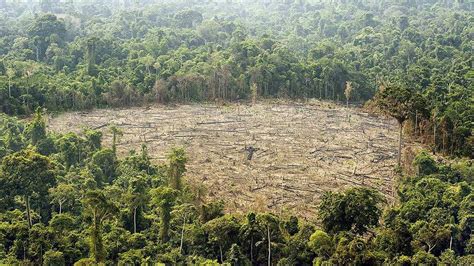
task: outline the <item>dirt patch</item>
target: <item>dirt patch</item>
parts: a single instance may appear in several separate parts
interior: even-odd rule
[[[397,126],[395,121],[373,117],[357,108],[346,108],[322,102],[313,101],[306,103],[260,103],[253,105],[231,104],[227,106],[203,105],[156,106],[147,108],[113,109],[68,113],[50,119],[49,126],[51,130],[59,132],[79,132],[84,128],[98,128],[104,132],[104,145],[110,145],[111,137],[106,125],[115,124],[125,132],[117,149],[122,155],[132,149],[139,150],[142,144],[146,142],[150,154],[155,162],[164,162],[168,151],[174,146],[184,146],[189,158],[187,177],[193,184],[205,184],[209,198],[225,200],[228,210],[234,212],[254,210],[259,211],[270,210],[277,213],[284,212],[309,217],[315,212],[320,195],[326,190],[340,190],[355,186],[365,186],[376,188],[389,198],[393,197],[393,183],[397,146]],[[248,160],[250,147],[254,150],[252,158]]]

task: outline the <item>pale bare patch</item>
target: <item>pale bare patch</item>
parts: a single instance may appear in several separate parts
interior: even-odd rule
[[[117,150],[122,156],[130,149],[139,150],[142,144],[146,143],[150,154],[156,163],[164,163],[168,151],[174,146],[184,146],[189,158],[186,176],[190,182],[206,185],[208,198],[225,200],[228,211],[245,212],[252,210],[269,210],[309,217],[315,212],[321,193],[328,190],[340,190],[355,186],[369,186],[377,189],[390,199],[394,197],[393,184],[397,147],[397,126],[395,121],[372,116],[357,108],[346,108],[329,103],[312,100],[306,103],[284,102],[259,102],[253,105],[231,104],[220,106],[204,104],[169,106],[155,106],[146,108],[112,109],[67,113],[50,119],[49,128],[58,132],[80,132],[83,127],[96,128],[104,132],[104,146],[111,146],[111,136],[106,126],[113,123],[124,132]],[[252,158],[248,161],[248,147],[255,149]]]

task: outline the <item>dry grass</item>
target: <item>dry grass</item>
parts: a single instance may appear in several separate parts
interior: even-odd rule
[[[311,101],[305,104],[290,102],[259,103],[254,106],[235,104],[225,106],[201,105],[158,106],[143,108],[97,110],[85,113],[68,113],[50,119],[49,125],[52,130],[60,132],[80,132],[84,127],[99,128],[104,131],[104,145],[110,145],[111,136],[105,125],[114,123],[125,132],[119,144],[119,152],[123,154],[132,149],[139,150],[142,143],[146,142],[150,154],[156,162],[165,162],[166,153],[174,146],[184,146],[189,158],[187,177],[193,184],[205,184],[210,199],[224,199],[228,210],[235,212],[252,210],[282,212],[308,217],[314,213],[320,196],[324,191],[345,189],[354,186],[369,186],[377,189],[390,199],[393,195],[393,171],[396,161],[397,133],[395,121],[370,116],[359,109],[341,107],[319,101]],[[250,162],[246,159],[245,146],[252,146],[258,149]]]

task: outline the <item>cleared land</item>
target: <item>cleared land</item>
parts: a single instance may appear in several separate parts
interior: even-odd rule
[[[234,212],[251,210],[280,212],[284,211],[301,216],[310,217],[314,212],[320,196],[324,191],[345,189],[354,186],[366,186],[376,188],[390,199],[393,193],[392,189],[397,146],[397,127],[394,121],[371,116],[356,108],[345,108],[322,102],[311,101],[307,103],[261,103],[254,105],[231,104],[226,106],[202,105],[156,106],[143,108],[95,110],[90,112],[79,112],[67,113],[50,119],[49,126],[51,130],[59,132],[79,132],[85,128],[101,129],[104,133],[104,145],[110,145],[111,137],[107,125],[114,124],[123,130],[124,134],[118,147],[120,153],[124,154],[132,149],[139,150],[142,144],[146,142],[150,154],[156,162],[165,162],[167,152],[174,146],[184,146],[189,158],[187,177],[196,186],[202,184],[206,187],[208,199],[225,199],[227,209]],[[249,146],[255,149],[252,159],[248,160]]]

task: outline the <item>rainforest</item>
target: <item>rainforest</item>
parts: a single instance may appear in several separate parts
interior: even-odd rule
[[[474,265],[474,2],[458,0],[129,0],[0,0],[0,265],[439,265]]]

